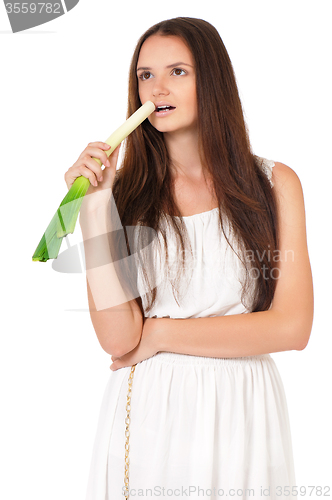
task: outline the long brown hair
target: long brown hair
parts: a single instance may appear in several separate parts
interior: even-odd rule
[[[242,302],[251,312],[267,310],[270,306],[275,292],[276,280],[272,278],[272,263],[269,256],[278,249],[277,232],[277,214],[275,194],[266,175],[260,167],[258,159],[252,152],[232,64],[219,33],[212,25],[202,19],[180,17],[160,22],[148,29],[139,40],[133,55],[129,72],[128,117],[142,105],[139,98],[136,70],[140,50],[145,40],[152,35],[178,36],[186,43],[192,53],[195,67],[198,114],[199,150],[203,167],[210,175],[219,205],[219,227],[244,266],[246,279],[242,284]],[[155,129],[146,119],[125,141],[125,149],[122,166],[117,170],[113,188],[113,194],[122,226],[141,226],[151,228],[163,236],[167,263],[169,257],[163,219],[170,223],[181,246],[180,254],[185,255],[186,244],[189,240],[187,230],[173,197],[172,180],[170,173],[170,160],[162,133]],[[154,271],[150,252],[149,258],[142,262],[146,289],[152,292],[147,295],[148,305],[146,312],[150,311],[156,300],[158,287],[151,286],[151,277],[153,282]],[[110,233],[110,245],[119,262],[127,252],[132,253],[133,241],[128,242],[128,231],[126,231],[126,244],[121,255],[118,233]],[[131,281],[131,291],[144,315],[141,298],[135,287],[136,279],[132,269],[126,272],[126,284]],[[231,227],[237,252],[233,247],[224,230],[224,217]],[[151,241],[151,234],[145,235],[142,231],[140,249],[146,247]],[[250,270],[254,267],[259,270],[259,276],[253,280],[250,276]],[[185,268],[181,264],[177,278],[181,276]],[[252,258],[249,263],[245,255],[249,251]],[[172,290],[177,289],[176,279]]]

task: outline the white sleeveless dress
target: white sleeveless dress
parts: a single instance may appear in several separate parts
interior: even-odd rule
[[[194,356],[168,352],[161,352],[137,364],[133,377],[131,400],[129,487],[129,498],[166,498],[215,499],[228,496],[238,499],[256,498],[283,499],[296,483],[288,411],[283,385],[276,365],[270,354],[236,358],[218,358]],[[224,238],[218,238],[218,208],[183,218],[189,233],[195,262],[190,283],[180,308],[174,298],[171,287],[165,286],[157,302],[147,317],[195,318],[247,313],[240,299],[239,267],[235,255]],[[92,457],[86,500],[119,500],[124,497],[125,445],[125,427],[128,378],[132,367],[126,367],[110,373],[102,402]],[[271,181],[273,162],[262,159],[262,167]],[[143,293],[142,304],[146,307]]]

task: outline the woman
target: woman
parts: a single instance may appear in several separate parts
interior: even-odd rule
[[[200,19],[176,18],[159,23],[148,30],[138,42],[130,67],[128,116],[150,99],[155,105],[156,111],[128,137],[122,167],[116,171],[118,149],[107,159],[107,144],[100,142],[90,143],[65,175],[68,188],[80,174],[90,179],[91,185],[82,205],[80,221],[85,247],[90,314],[100,344],[112,357],[112,373],[103,398],[91,466],[87,500],[100,500],[139,496],[165,496],[169,498],[231,496],[238,498],[285,498],[296,483],[287,405],[280,375],[270,353],[304,349],[309,340],[313,317],[313,287],[306,238],[304,201],[299,178],[292,169],[281,163],[261,159],[252,153],[231,62],[219,34],[210,24]],[[135,226],[137,248],[128,243],[130,226]],[[121,248],[119,220],[126,231],[125,251]],[[134,247],[136,269],[125,256]],[[146,236],[144,229],[151,228],[157,237]],[[93,158],[98,158],[105,166],[104,171]],[[188,247],[194,259],[188,264]],[[148,258],[140,251],[148,249]]]

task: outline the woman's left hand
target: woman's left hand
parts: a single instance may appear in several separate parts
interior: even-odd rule
[[[110,368],[113,372],[114,371],[120,368],[131,366],[151,357],[160,351],[161,345],[160,345],[158,333],[160,333],[161,322],[163,318],[146,318],[144,324],[140,341],[136,347],[131,351],[120,357],[112,356],[111,358],[113,362]]]

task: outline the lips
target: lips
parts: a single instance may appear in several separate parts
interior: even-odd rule
[[[156,112],[160,112],[165,111],[172,109],[175,109],[175,107],[168,105],[165,105],[161,106],[157,106],[156,108]]]
[[[168,104],[156,104],[156,108],[154,113],[159,116],[165,116],[170,113],[175,109],[177,109],[173,106]]]

